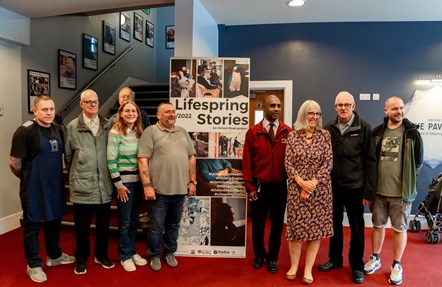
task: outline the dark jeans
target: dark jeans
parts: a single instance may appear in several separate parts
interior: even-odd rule
[[[177,249],[177,242],[182,214],[185,195],[175,195],[167,196],[156,193],[156,200],[148,201],[147,204],[150,219],[148,235],[148,254],[151,258],[160,257],[161,255],[161,248],[163,247],[164,251],[164,255],[167,255],[175,253]]]
[[[139,181],[135,183],[124,183],[125,187],[129,189],[131,193],[128,193],[128,202],[123,202],[117,198],[117,205],[119,213],[119,254],[122,261],[129,259],[136,254],[136,246],[135,244],[139,220],[140,206],[142,198],[142,187]]]
[[[110,209],[111,202],[104,204],[73,204],[74,213],[76,248],[75,256],[77,263],[82,264],[86,263],[90,255],[90,229],[93,217],[95,212],[95,223],[96,227],[95,231],[96,235],[94,254],[99,260],[107,259],[108,257],[109,229]]]
[[[25,255],[28,265],[32,268],[41,267],[42,259],[38,257],[40,248],[39,241],[39,236],[40,226],[43,225],[44,233],[45,246],[47,255],[52,259],[55,259],[60,257],[62,253],[60,246],[59,248],[60,235],[60,231],[61,219],[43,222],[31,222],[27,220],[26,212],[24,210],[23,215],[24,220],[23,227],[23,239]]]
[[[329,257],[331,262],[338,265],[342,265],[343,261],[342,251],[343,252],[343,223],[344,207],[347,212],[347,216],[349,220],[351,235],[349,254],[349,261],[350,265],[353,270],[363,270],[364,264],[363,260],[365,239],[364,234],[365,223],[364,220],[364,207],[362,203],[363,197],[363,188],[357,189],[345,189],[333,186],[333,223],[334,235],[330,238],[329,253]]]
[[[258,194],[258,200],[250,203],[251,208],[252,226],[252,237],[254,252],[255,256],[265,258],[273,261],[278,259],[284,222],[284,216],[287,198],[287,184],[285,181],[278,184],[261,184],[261,188]],[[269,214],[270,222],[270,232],[268,242],[268,253],[266,250],[264,243],[264,238],[267,213]]]

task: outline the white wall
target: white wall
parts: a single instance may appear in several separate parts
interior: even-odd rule
[[[176,33],[175,40],[175,57],[218,57],[218,31],[217,24],[201,3],[197,0],[182,0],[180,1],[175,1],[175,29]]]
[[[8,165],[8,161],[12,136],[16,129],[22,122],[22,115],[21,108],[22,104],[21,89],[21,47],[0,40],[0,78],[0,85],[1,89],[0,98],[0,105],[3,106],[3,116],[0,116],[0,129],[1,133],[0,142],[0,176],[1,180],[0,189],[0,235],[19,226],[19,218],[21,214],[21,209],[19,197],[19,180],[11,172]]]

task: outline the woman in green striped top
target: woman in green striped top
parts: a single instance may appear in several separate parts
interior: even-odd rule
[[[137,158],[138,141],[142,132],[140,111],[138,107],[134,102],[128,101],[120,106],[116,120],[114,125],[109,133],[107,151],[107,158],[108,168],[117,192],[117,205],[119,212],[119,252],[121,264],[126,271],[136,271],[136,265],[142,266],[147,264],[146,260],[137,254],[135,242],[139,219],[140,205],[141,203],[143,190],[140,183]]]

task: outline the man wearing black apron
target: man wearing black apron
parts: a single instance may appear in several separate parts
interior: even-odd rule
[[[27,274],[34,282],[43,282],[47,280],[46,273],[41,269],[42,259],[38,257],[39,249],[39,231],[42,222],[47,256],[46,266],[53,266],[75,262],[75,258],[62,252],[59,246],[59,232],[62,218],[65,214],[66,204],[65,192],[63,180],[62,154],[63,150],[63,127],[53,122],[55,114],[54,100],[47,96],[40,96],[35,99],[33,111],[35,119],[26,122],[17,129],[13,136],[9,163],[11,170],[20,180],[20,196],[23,213],[23,238],[27,268]]]

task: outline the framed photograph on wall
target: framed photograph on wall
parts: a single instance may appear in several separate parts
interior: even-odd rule
[[[98,70],[98,40],[96,37],[83,33],[83,68],[85,68],[93,70]]]
[[[143,17],[135,12],[134,13],[134,38],[139,41],[142,42],[143,42],[143,31],[144,27],[143,22],[144,22]]]
[[[131,27],[130,18],[127,14],[120,12],[120,38],[126,41],[130,42],[131,40]]]
[[[175,35],[175,30],[174,26],[166,26],[166,49],[174,49],[174,45],[175,39],[174,41]]]
[[[103,20],[103,51],[110,54],[115,55],[116,47],[116,27],[107,22]]]
[[[50,73],[33,70],[28,69],[28,112],[32,114],[33,104],[34,106],[34,101],[37,96],[44,95],[50,96]]]
[[[59,80],[58,84],[59,88],[71,89],[76,90],[76,81],[77,77],[76,73],[77,61],[77,57],[75,53],[73,53],[59,49],[58,52],[58,62]]]
[[[154,25],[150,22],[146,20],[146,27],[145,36],[146,34],[145,41],[146,45],[153,48],[154,46]]]

